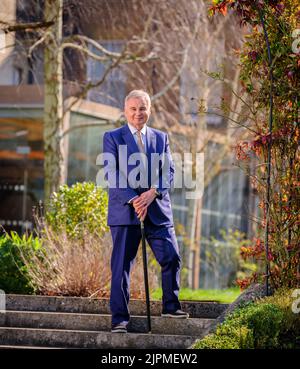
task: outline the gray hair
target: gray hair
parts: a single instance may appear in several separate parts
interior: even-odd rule
[[[125,98],[125,105],[127,101],[132,98],[136,98],[145,99],[147,103],[149,108],[151,107],[151,100],[149,94],[143,90],[132,90]]]

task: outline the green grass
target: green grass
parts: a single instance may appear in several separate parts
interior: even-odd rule
[[[217,301],[223,303],[232,303],[239,295],[241,293],[239,287],[233,287],[235,288],[230,288],[222,290],[204,290],[202,289],[194,290],[186,288],[181,289],[179,293],[179,299],[182,300],[205,301]],[[161,300],[162,292],[161,287],[151,293],[151,298],[155,300]]]

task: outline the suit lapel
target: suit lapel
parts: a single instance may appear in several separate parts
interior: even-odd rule
[[[154,131],[149,127],[148,126],[146,131],[147,141],[147,149],[148,169],[148,187],[152,186],[151,185],[151,181],[152,177],[151,169],[153,165],[152,162],[151,154],[156,152],[156,135]]]
[[[127,124],[123,126],[122,133],[123,139],[125,143],[127,146],[127,150],[128,154],[130,153],[134,153],[139,152],[139,149],[131,132]]]
[[[151,157],[151,153],[155,153],[156,151],[156,136],[153,130],[149,127],[147,127],[146,131],[147,149],[147,156],[149,161]]]

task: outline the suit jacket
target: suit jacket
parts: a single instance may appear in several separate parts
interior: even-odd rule
[[[131,164],[128,160],[129,156],[136,153],[140,153],[134,138],[127,124],[119,128],[106,132],[103,137],[103,148],[104,160],[107,153],[114,157],[115,161],[115,166],[106,161],[105,168],[107,175],[117,179],[113,186],[109,180],[109,196],[107,224],[110,226],[123,225],[139,225],[140,221],[137,216],[133,207],[128,201],[134,197],[150,189],[153,184],[157,185],[158,191],[162,194],[148,206],[147,213],[153,224],[160,226],[173,226],[173,219],[169,191],[174,179],[174,164],[171,155],[169,145],[168,135],[165,133],[147,126],[146,135],[146,152],[149,165],[148,167],[148,181],[142,186],[137,187],[128,180],[130,176],[130,172],[137,169],[139,162]],[[151,164],[154,169],[151,153],[163,154],[165,159],[156,166],[155,175],[151,171]],[[127,145],[127,155],[123,155],[119,156],[120,145]],[[167,178],[164,173],[164,180],[162,180],[162,176],[164,165],[166,163],[167,171]],[[123,179],[123,185],[119,185]]]

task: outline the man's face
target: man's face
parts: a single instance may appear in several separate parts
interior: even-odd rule
[[[150,106],[149,108],[147,102],[145,99],[141,98],[131,98],[126,102],[124,110],[125,116],[128,122],[134,126],[138,130],[142,129],[144,125],[148,120],[150,116]]]

